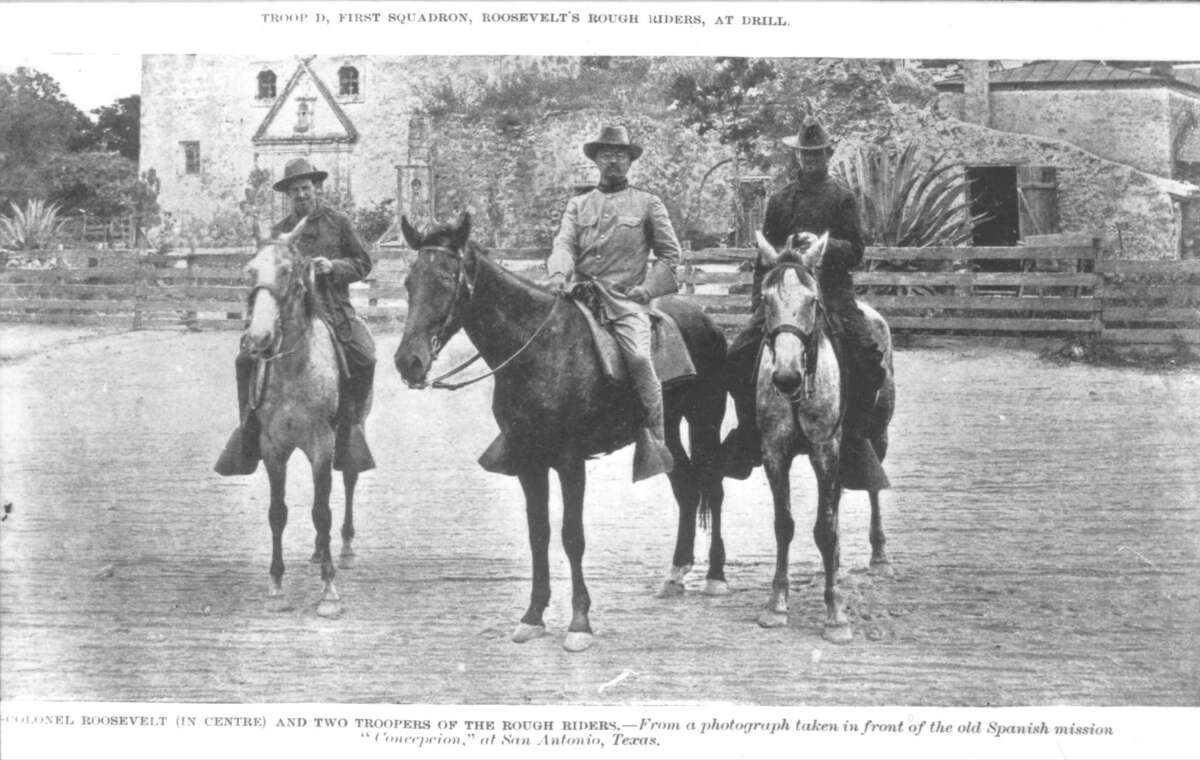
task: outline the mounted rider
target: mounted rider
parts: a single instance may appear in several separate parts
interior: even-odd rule
[[[642,155],[642,147],[632,143],[624,126],[605,126],[596,139],[583,145],[583,152],[599,169],[600,181],[594,190],[569,199],[547,263],[550,286],[567,292],[580,283],[594,284],[597,318],[611,330],[622,352],[645,417],[636,438],[635,481],[672,470],[675,463],[665,444],[662,388],[651,359],[652,329],[649,303],[655,298],[678,290],[674,274],[680,255],[680,246],[662,200],[649,192],[629,186],[626,176],[633,161]],[[656,261],[651,265],[649,257],[653,251]]]
[[[346,363],[341,382],[333,468],[357,473],[375,467],[362,428],[372,390],[376,359],[374,341],[366,324],[357,316],[349,298],[348,284],[364,279],[372,269],[372,260],[347,216],[321,204],[320,188],[329,173],[318,170],[302,157],[286,164],[283,178],[273,185],[274,190],[285,193],[292,201],[293,213],[276,224],[271,231],[273,239],[294,229],[303,219],[307,221],[294,243],[300,254],[311,259],[317,285],[317,296],[322,318],[330,327]],[[250,387],[255,361],[243,346],[235,362],[241,423],[231,436],[215,468],[222,475],[250,474],[254,472],[261,457],[259,445],[261,426],[250,403]]]
[[[846,438],[843,448],[857,450],[866,434],[872,408],[885,378],[882,351],[871,335],[865,317],[855,301],[851,271],[862,262],[864,247],[857,198],[845,185],[828,175],[828,163],[834,147],[820,121],[811,115],[804,119],[797,136],[783,138],[782,143],[795,149],[800,168],[797,179],[769,198],[762,231],[769,244],[779,249],[794,235],[793,245],[804,249],[828,230],[828,244],[816,274],[826,315],[840,346],[847,391],[846,413],[843,424]],[[756,421],[755,391],[758,351],[764,336],[761,285],[767,269],[755,262],[751,321],[730,347],[726,381],[734,401],[739,425],[722,444],[726,475],[744,480],[761,461],[761,443]]]

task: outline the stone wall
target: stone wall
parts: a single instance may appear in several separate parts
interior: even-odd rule
[[[1178,256],[1178,239],[1172,199],[1159,182],[1136,169],[1100,158],[1063,141],[1009,133],[948,118],[926,115],[905,126],[904,131],[920,141],[925,150],[948,161],[965,165],[1006,163],[1057,166],[1058,200],[1061,232],[1094,232],[1107,239],[1114,257],[1134,259],[1172,259]]]
[[[596,137],[602,124],[617,122],[628,126],[633,141],[644,146],[643,156],[633,164],[629,176],[632,184],[662,196],[680,238],[727,235],[732,223],[731,166],[716,169],[700,189],[704,174],[728,154],[720,145],[668,120],[597,110],[561,114],[515,132],[449,115],[435,120],[437,211],[443,217],[465,210],[473,212],[473,237],[486,246],[548,246],[557,230],[563,209],[576,184],[596,182],[597,169],[582,153],[582,144]]]

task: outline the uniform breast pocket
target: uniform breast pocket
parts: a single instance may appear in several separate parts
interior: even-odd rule
[[[577,223],[580,228],[586,228],[595,227],[599,220],[599,216],[598,211],[594,208],[586,208],[579,211],[577,219]]]
[[[622,227],[636,227],[642,223],[642,219],[640,216],[630,215],[619,215],[617,218],[617,226]]]

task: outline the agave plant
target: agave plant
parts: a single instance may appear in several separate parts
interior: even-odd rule
[[[854,154],[839,161],[835,169],[859,198],[865,242],[869,245],[897,247],[952,246],[966,243],[971,239],[973,226],[982,218],[969,213],[968,182],[953,164],[930,161],[922,154],[914,141],[894,150],[878,145],[863,146]]]
[[[864,146],[847,158],[840,160],[834,169],[858,197],[866,245],[895,247],[957,246],[970,242],[975,224],[984,219],[985,215],[971,215],[968,193],[969,182],[955,165],[927,159],[913,141],[893,150],[877,145]],[[868,268],[875,270],[898,271],[918,271],[929,267],[912,262],[890,262],[874,261]],[[892,292],[916,294],[931,294],[933,289],[920,287],[902,288]]]
[[[47,205],[43,200],[30,199],[23,209],[10,202],[10,217],[0,216],[0,246],[15,250],[34,250],[50,248],[57,242],[68,221],[59,217],[60,204],[56,203]]]

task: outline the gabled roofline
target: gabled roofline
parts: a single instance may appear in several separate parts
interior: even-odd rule
[[[299,59],[299,64],[282,92],[272,105],[252,138],[252,142],[259,144],[285,144],[309,142],[334,142],[353,143],[358,141],[358,132],[323,81],[308,64],[315,56]],[[346,136],[318,138],[304,137],[296,137],[274,138],[266,136],[266,131],[297,85],[303,73],[307,73],[312,79],[319,93],[325,100],[346,132]]]

